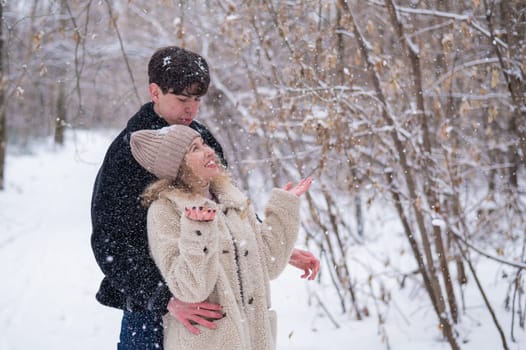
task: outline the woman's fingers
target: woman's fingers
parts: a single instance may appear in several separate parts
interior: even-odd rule
[[[311,178],[313,177],[307,177],[307,178],[300,180],[300,182],[293,188],[290,191],[299,196],[305,193],[309,189],[313,179]]]
[[[288,182],[284,187],[283,189],[286,191],[290,191],[291,190],[293,186],[292,182]]]
[[[200,207],[185,208],[185,216],[190,219],[196,221],[211,221],[215,218],[216,210],[216,209],[207,208],[207,207],[200,206]]]

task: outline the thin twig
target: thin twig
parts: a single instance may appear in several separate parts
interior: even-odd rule
[[[108,12],[118,38],[122,54],[130,77],[135,95],[139,104],[141,103],[141,99],[139,94],[137,88],[135,81],[129,62],[127,55],[125,51],[123,41],[119,30],[115,19],[113,15],[112,9],[109,0],[105,0],[106,3],[108,8]]]
[[[526,264],[512,262],[498,257],[483,251],[472,244],[470,243],[457,233],[452,230],[451,231],[451,232],[454,236],[456,238],[465,245],[479,254],[485,257],[498,262],[517,268],[522,269],[526,269]]]
[[[340,328],[340,326],[339,324],[332,315],[324,304],[321,299],[318,295],[317,293],[313,293],[313,294],[316,298],[318,302],[318,304],[324,311],[330,320],[336,328]]]

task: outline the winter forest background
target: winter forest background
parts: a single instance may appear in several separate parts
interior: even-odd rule
[[[153,51],[160,46],[179,45],[204,55],[211,69],[212,84],[197,118],[207,124],[225,148],[233,176],[259,209],[261,195],[285,182],[312,174],[316,181],[303,203],[302,245],[321,258],[323,265],[319,280],[309,286],[309,305],[337,326],[341,314],[353,321],[374,319],[384,348],[390,348],[386,321],[398,306],[396,296],[404,294],[429,310],[426,317],[437,325],[428,337],[441,339],[452,349],[467,349],[469,320],[476,317],[468,305],[474,299],[487,316],[481,319],[501,349],[514,349],[519,339],[525,339],[526,303],[524,272],[526,265],[526,81],[526,2],[522,0],[299,0],[295,1],[255,0],[176,1],[172,0],[6,0],[0,5],[0,188],[6,188],[6,154],[25,154],[40,141],[53,136],[56,146],[75,141],[67,133],[118,130],[147,98],[146,64]],[[382,225],[394,238],[381,240],[388,255],[377,249]],[[491,293],[496,284],[503,293]],[[491,266],[491,274],[480,267]]]

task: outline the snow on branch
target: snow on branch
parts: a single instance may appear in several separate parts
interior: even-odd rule
[[[469,15],[465,15],[435,10],[421,9],[415,9],[411,8],[403,7],[396,5],[395,7],[397,12],[436,17],[449,18],[458,21],[466,22],[470,26],[478,31],[488,38],[492,38],[490,31],[484,27],[475,20],[473,16]],[[377,6],[385,7],[385,3],[375,0],[367,0],[368,2],[373,4]],[[496,43],[503,47],[503,48],[508,49],[508,45],[499,38],[495,38]]]
[[[453,229],[450,231],[455,237],[455,238],[472,250],[483,256],[487,258],[504,264],[510,266],[521,269],[526,269],[526,264],[522,263],[518,263],[506,260],[486,252],[470,243],[465,239],[458,233]]]

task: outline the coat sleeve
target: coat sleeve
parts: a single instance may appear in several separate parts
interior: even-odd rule
[[[300,201],[297,196],[289,192],[279,189],[273,189],[269,200],[265,208],[265,219],[261,224],[254,218],[251,220],[256,232],[259,232],[262,251],[268,271],[270,280],[278,277],[287,265],[293,248],[298,236],[300,221]]]
[[[152,203],[148,211],[147,223],[149,244],[152,255],[174,297],[182,301],[191,303],[200,302],[206,300],[213,290],[217,280],[219,264],[218,257],[218,238],[215,220],[210,222],[199,222],[188,219],[167,199],[160,199]]]

